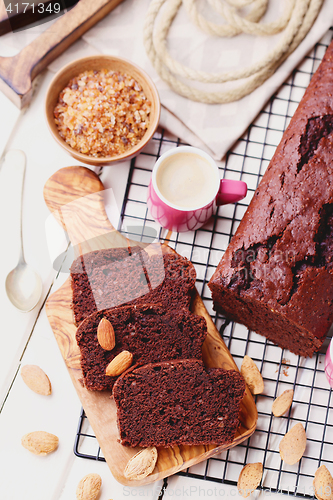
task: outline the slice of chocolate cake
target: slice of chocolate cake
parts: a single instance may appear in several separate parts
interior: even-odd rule
[[[120,248],[96,251],[84,255],[74,261],[71,267],[71,278],[73,297],[72,304],[76,324],[78,325],[87,317],[97,311],[108,309],[130,303],[159,303],[167,307],[176,304],[180,307],[189,308],[192,290],[194,290],[196,275],[194,267],[190,261],[174,253],[166,253],[161,245],[157,251],[150,255],[139,247],[133,247],[129,249]]]
[[[113,389],[113,394],[117,407],[117,415],[121,444],[133,447],[137,446],[146,447],[152,446],[167,447],[180,444],[197,445],[213,443],[217,445],[228,444],[232,442],[239,424],[240,403],[245,393],[245,381],[238,371],[219,368],[206,369],[200,360],[187,359],[183,360],[157,363],[127,370],[116,382]]]
[[[92,390],[111,390],[117,377],[110,377],[105,374],[106,368],[111,361],[123,351],[129,351],[133,356],[133,365],[182,358],[193,358],[202,359],[202,345],[205,339],[207,331],[205,319],[192,313],[185,309],[178,309],[169,311],[158,305],[129,305],[95,313],[83,321],[77,331],[76,337],[81,353],[81,366],[86,388]],[[102,318],[106,318],[111,324],[114,330],[116,343],[114,349],[110,351],[104,350],[97,339],[97,328]]]

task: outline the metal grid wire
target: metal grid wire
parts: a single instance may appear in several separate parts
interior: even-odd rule
[[[232,449],[179,473],[188,477],[228,484],[236,485],[240,471],[246,463],[263,462],[264,470],[261,489],[314,499],[312,485],[314,471],[324,463],[333,473],[333,405],[332,394],[324,373],[324,352],[327,345],[311,359],[297,356],[272,344],[263,337],[236,323],[226,324],[225,319],[213,312],[211,296],[207,284],[237,227],[260,180],[314,72],[317,68],[332,37],[331,29],[269,102],[243,136],[219,165],[222,177],[230,179],[240,179],[247,182],[248,192],[246,199],[236,205],[219,206],[216,216],[202,228],[194,232],[172,233],[170,244],[177,252],[189,258],[197,270],[197,288],[239,368],[245,353],[255,361],[263,376],[265,384],[265,393],[256,397],[258,416],[257,430],[249,440]],[[152,168],[157,158],[167,150],[180,144],[179,140],[163,131],[158,131],[146,149],[132,161],[122,213],[122,230],[126,229],[130,238],[148,240],[161,231],[148,213],[146,205],[146,194]],[[279,442],[287,431],[299,421],[304,425],[307,436],[307,448],[299,464],[289,466],[282,462],[278,450]],[[88,421],[82,411],[75,443],[75,453],[83,457],[104,460]],[[285,390],[294,388],[294,401],[289,413],[279,418],[272,417],[271,408],[273,400]]]

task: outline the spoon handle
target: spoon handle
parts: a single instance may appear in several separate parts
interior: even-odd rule
[[[24,152],[20,150],[11,150],[6,153],[5,160],[6,164],[10,168],[14,170],[16,175],[16,184],[21,193],[20,202],[20,217],[19,221],[20,235],[20,247],[19,262],[21,263],[25,262],[24,257],[23,243],[22,226],[23,200],[24,185],[25,171],[26,161],[26,157]]]

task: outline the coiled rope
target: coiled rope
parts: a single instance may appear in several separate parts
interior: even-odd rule
[[[272,75],[280,64],[293,52],[309,31],[319,12],[324,0],[288,0],[286,8],[280,18],[270,23],[259,23],[266,10],[269,0],[207,0],[211,7],[226,20],[227,24],[219,25],[206,20],[198,11],[196,5],[196,0],[152,0],[147,11],[144,27],[144,45],[148,56],[158,74],[177,93],[192,100],[212,104],[233,102],[249,94],[258,87]],[[192,22],[205,32],[215,36],[231,37],[241,33],[256,35],[271,35],[284,31],[276,46],[264,57],[254,64],[239,70],[228,71],[224,73],[209,73],[193,69],[184,65],[172,58],[167,48],[167,36],[172,23],[179,9],[183,3]],[[214,92],[201,90],[183,81],[188,80],[210,84],[227,82],[239,80],[247,77],[247,81],[230,90]],[[237,10],[249,5],[251,9],[247,16],[240,16]],[[162,7],[164,12],[159,17]]]

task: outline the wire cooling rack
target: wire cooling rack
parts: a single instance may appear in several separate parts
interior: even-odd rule
[[[315,498],[312,486],[314,471],[324,463],[333,474],[333,406],[332,393],[324,374],[324,350],[309,359],[297,356],[272,344],[263,337],[236,323],[227,324],[224,318],[213,311],[211,296],[207,284],[237,227],[258,184],[314,72],[317,68],[332,37],[331,29],[269,102],[243,136],[226,156],[226,162],[220,162],[221,177],[246,181],[248,186],[247,198],[236,205],[227,205],[219,208],[214,218],[202,228],[194,232],[173,233],[169,244],[178,252],[192,261],[197,271],[197,288],[239,368],[245,353],[255,361],[263,376],[265,384],[264,394],[256,397],[258,416],[257,430],[251,438],[236,447],[178,474],[203,480],[236,485],[240,471],[246,463],[263,462],[264,472],[260,488],[272,492],[280,492],[305,498]],[[152,168],[157,158],[167,150],[180,144],[179,140],[164,131],[158,131],[145,150],[132,162],[121,217],[121,230],[126,230],[130,238],[147,241],[161,235],[159,226],[151,219],[146,206],[146,194]],[[299,421],[304,425],[307,436],[307,448],[299,464],[289,466],[282,462],[278,450],[279,442],[287,431]],[[78,456],[98,460],[104,460],[96,439],[82,410],[75,443],[75,452]],[[271,407],[273,400],[285,390],[294,388],[294,401],[289,413],[279,418],[273,417]]]

